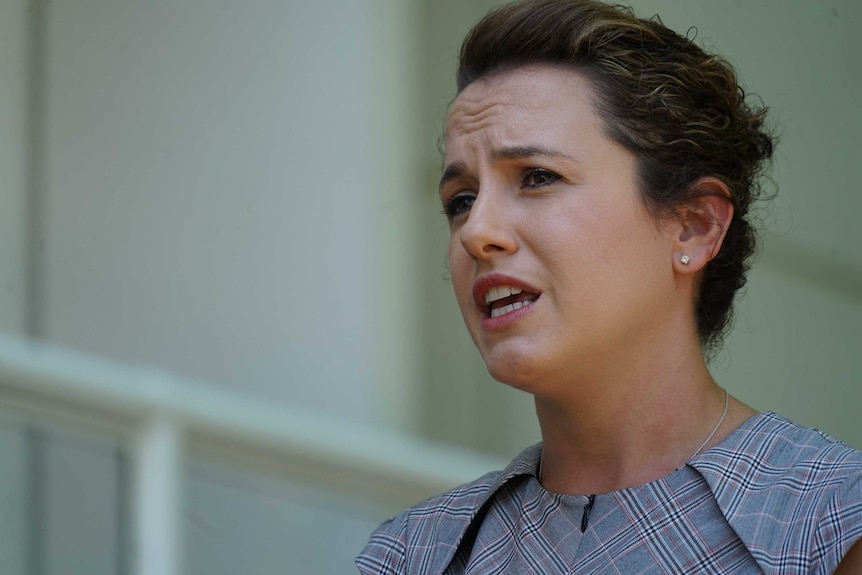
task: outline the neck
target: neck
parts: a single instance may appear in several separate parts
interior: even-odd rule
[[[653,481],[684,465],[701,444],[704,448],[724,438],[735,426],[729,428],[724,423],[716,429],[725,404],[725,392],[712,380],[698,347],[690,347],[674,358],[651,357],[651,361],[635,365],[630,362],[605,362],[613,367],[556,387],[566,391],[552,396],[536,397],[536,407],[544,442],[542,461],[542,482],[549,491],[577,494],[604,493]],[[737,420],[744,415],[734,403],[731,420]],[[713,438],[704,442],[715,428]]]

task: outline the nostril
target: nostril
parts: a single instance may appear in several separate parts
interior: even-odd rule
[[[486,253],[490,253],[499,251],[503,251],[506,249],[505,248],[499,245],[493,244],[485,244],[487,245],[483,246],[483,251]]]

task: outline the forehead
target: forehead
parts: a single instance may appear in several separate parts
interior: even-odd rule
[[[518,68],[484,77],[467,86],[451,105],[446,124],[445,139],[446,151],[463,140],[488,139],[505,140],[517,145],[517,140],[539,136],[550,137],[564,124],[573,128],[580,124],[596,124],[596,118],[592,101],[593,92],[588,80],[574,70],[550,65],[540,65]],[[558,129],[550,131],[553,126]]]

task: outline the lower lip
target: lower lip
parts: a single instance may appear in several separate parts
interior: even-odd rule
[[[481,327],[483,331],[489,331],[501,329],[510,325],[532,311],[538,301],[538,299],[529,304],[525,305],[520,308],[493,318],[488,315],[483,315],[481,322]]]

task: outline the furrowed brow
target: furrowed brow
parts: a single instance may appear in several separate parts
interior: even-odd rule
[[[492,159],[497,161],[504,160],[513,160],[534,157],[555,157],[564,158],[577,163],[576,159],[560,151],[540,146],[515,146],[513,147],[500,148],[492,151],[491,155]],[[445,167],[443,174],[439,183],[438,189],[442,189],[448,182],[461,177],[467,173],[467,165],[463,162],[457,161]]]
[[[564,153],[554,149],[541,146],[516,146],[511,147],[496,149],[491,154],[493,159],[498,160],[506,160],[517,159],[540,156],[553,157],[561,157],[573,160],[575,159]]]

